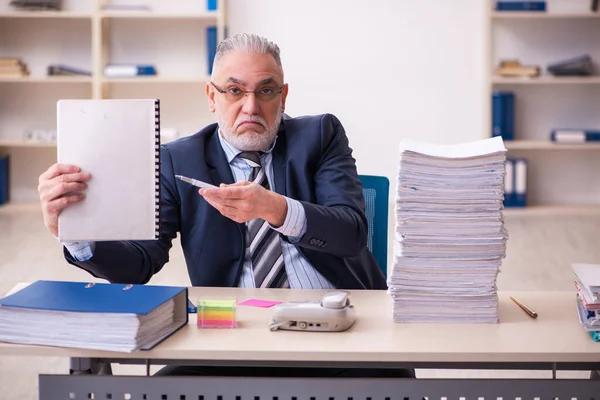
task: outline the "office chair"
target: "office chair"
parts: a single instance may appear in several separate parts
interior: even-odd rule
[[[388,210],[389,182],[388,178],[383,176],[359,175],[361,181],[363,186],[363,193],[365,200],[366,216],[368,224],[368,234],[367,245],[377,262],[385,277],[387,277],[387,259],[388,225]]]

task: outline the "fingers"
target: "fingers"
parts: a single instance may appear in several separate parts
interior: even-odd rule
[[[201,196],[209,196],[215,198],[238,200],[246,200],[248,201],[258,196],[260,191],[266,190],[262,186],[249,182],[245,182],[245,184],[241,184],[223,185],[218,188],[203,188],[198,191]]]
[[[46,208],[49,212],[54,214],[58,214],[65,208],[72,204],[79,203],[85,199],[85,194],[79,193],[69,194],[64,196],[48,202]]]
[[[253,182],[245,181],[239,181],[230,185],[221,184],[220,188],[221,187],[233,187],[244,186],[248,186],[253,184]]]
[[[236,222],[241,223],[248,221],[239,215],[237,208],[227,205],[226,205],[219,201],[207,196],[208,197],[204,197],[207,202],[216,209],[224,216]]]
[[[50,167],[50,168],[40,175],[39,180],[40,182],[50,180],[55,178],[61,175],[69,174],[73,174],[81,172],[81,170],[78,166],[67,164],[62,164],[56,163]]]
[[[40,198],[41,202],[49,202],[68,194],[81,191],[87,189],[87,184],[83,182],[75,181],[65,181],[56,183],[53,181],[41,184],[39,188]]]

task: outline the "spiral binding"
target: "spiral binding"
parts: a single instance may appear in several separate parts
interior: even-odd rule
[[[158,240],[160,236],[160,167],[161,163],[160,156],[160,100],[155,98],[155,239]]]

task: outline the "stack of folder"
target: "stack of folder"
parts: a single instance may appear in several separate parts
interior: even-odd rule
[[[577,290],[577,308],[579,320],[583,327],[595,341],[600,341],[600,265],[592,264],[571,264],[575,275],[575,286]]]
[[[0,300],[0,341],[14,343],[125,352],[151,348],[188,323],[187,304],[187,289],[176,287],[75,282],[45,281],[38,281]]]
[[[29,76],[30,72],[26,64],[19,58],[13,58],[0,58],[0,78],[6,77],[15,78]]]
[[[397,185],[395,212],[396,221],[393,266],[388,278],[388,290],[393,299],[393,314],[395,322],[443,322],[498,323],[497,275],[506,250],[507,232],[503,225],[503,184],[505,176],[504,166],[506,150],[500,136],[480,141],[455,145],[437,145],[405,139],[401,146]]]

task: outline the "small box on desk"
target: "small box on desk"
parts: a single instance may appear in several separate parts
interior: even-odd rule
[[[237,326],[236,311],[236,300],[198,300],[197,305],[197,326],[201,328],[234,328]]]

